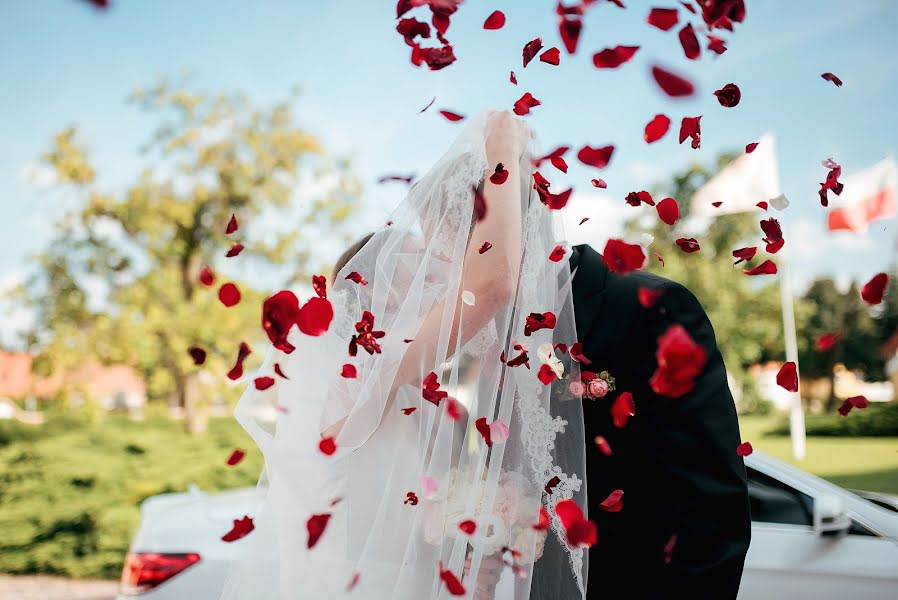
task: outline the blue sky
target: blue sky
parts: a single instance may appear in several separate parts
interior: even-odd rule
[[[198,89],[247,91],[259,103],[281,100],[297,84],[302,90],[297,116],[334,153],[351,157],[367,188],[358,232],[384,220],[405,189],[400,185],[376,185],[376,178],[386,173],[425,172],[462,126],[444,121],[435,110],[443,107],[469,115],[484,107],[508,108],[526,90],[544,102],[527,118],[547,147],[616,144],[612,165],[600,173],[577,165],[572,151],[568,178],[553,174],[555,185],[573,184],[581,192],[569,208],[592,219],[571,237],[601,247],[628,214],[623,198],[629,191],[643,189],[693,161],[711,162],[719,151],[739,149],[768,130],[777,136],[782,188],[793,204],[780,215],[791,256],[793,284],[800,289],[815,275],[865,279],[895,262],[896,220],[876,222],[866,236],[827,234],[816,191],[826,172],[819,161],[832,155],[848,174],[898,152],[898,116],[893,103],[898,94],[898,43],[893,31],[898,5],[888,0],[795,2],[748,0],[747,21],[727,36],[729,51],[720,57],[704,50],[701,61],[685,60],[674,31],[665,33],[644,24],[650,6],[679,6],[678,1],[629,2],[627,11],[600,3],[587,16],[578,54],[554,67],[536,62],[522,70],[519,56],[524,43],[540,35],[546,47],[560,46],[552,0],[468,0],[454,17],[449,33],[459,60],[444,71],[432,72],[409,65],[409,50],[395,30],[394,1],[348,0],[342,2],[201,0],[114,0],[112,9],[101,14],[78,0],[34,1],[16,0],[0,5],[0,72],[6,93],[0,94],[0,244],[0,289],[20,279],[28,269],[27,256],[45,243],[53,217],[78,201],[28,175],[56,131],[76,123],[90,148],[103,187],[113,191],[133,180],[141,163],[137,151],[154,124],[124,101],[129,92],[162,76],[185,77]],[[661,111],[677,124],[682,116],[703,115],[702,149],[676,144],[675,130],[650,147],[641,140],[644,124]],[[688,74],[700,88],[696,98],[676,103],[662,96],[648,77],[649,64],[656,61]],[[633,61],[616,70],[596,71],[590,62],[593,52],[618,44],[642,46]],[[732,80],[743,90],[742,103],[732,110],[719,107],[711,92]],[[0,341],[28,317],[6,306],[0,309]],[[482,31],[482,20],[496,8],[507,12],[508,24],[500,31]],[[606,193],[597,195],[587,182],[598,174],[610,184]],[[819,76],[831,70],[846,82],[839,90]],[[510,68],[518,74],[518,87],[507,82]],[[427,113],[416,114],[436,95],[436,103]],[[679,14],[698,26],[700,20],[681,9]]]

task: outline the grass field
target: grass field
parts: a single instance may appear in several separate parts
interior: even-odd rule
[[[765,432],[773,428],[780,420],[770,417],[746,416],[739,418],[743,441],[749,441],[754,448],[786,461],[846,488],[867,490],[898,494],[898,437],[807,437],[807,455],[804,461],[792,460],[790,438],[780,436],[764,436]]]

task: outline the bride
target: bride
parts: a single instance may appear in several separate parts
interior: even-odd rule
[[[534,568],[552,574],[554,598],[582,598],[586,587],[586,554],[571,542],[554,506],[567,498],[586,508],[583,416],[579,398],[569,391],[570,382],[579,381],[579,369],[567,349],[576,342],[567,260],[558,256],[565,239],[547,187],[534,188],[533,136],[523,121],[507,112],[488,111],[473,119],[430,172],[414,184],[385,227],[354,244],[338,262],[327,298],[335,316],[323,335],[307,335],[295,328],[270,352],[261,370],[277,383],[263,392],[250,387],[234,412],[265,455],[264,498],[251,516],[255,529],[243,538],[223,594],[224,599],[430,599],[460,597],[480,600],[529,598]],[[253,418],[272,404],[280,416],[275,426]]]

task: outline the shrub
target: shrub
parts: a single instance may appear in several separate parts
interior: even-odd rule
[[[139,504],[148,497],[163,492],[185,491],[191,482],[208,491],[255,484],[261,468],[261,458],[250,438],[232,418],[212,419],[206,436],[192,436],[183,432],[183,423],[155,417],[138,423],[117,415],[94,421],[69,415],[51,415],[44,426],[30,426],[8,421],[0,423],[0,558],[0,573],[51,573],[77,578],[118,578],[126,551],[140,519]],[[235,446],[249,451],[246,459],[235,467],[227,467],[224,462]]]
[[[868,408],[860,410],[854,409],[848,415],[844,417],[837,413],[833,413],[822,415],[806,415],[806,433],[810,436],[887,437],[898,436],[898,401],[884,404],[871,404]],[[789,426],[788,421],[784,421],[767,433],[771,435],[789,435]]]

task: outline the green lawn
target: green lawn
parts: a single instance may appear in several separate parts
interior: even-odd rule
[[[791,442],[788,437],[764,435],[782,420],[772,417],[744,416],[739,419],[743,441],[749,441],[754,448],[786,461],[846,488],[867,490],[898,494],[898,437],[807,437],[807,455],[804,461],[792,460]]]

